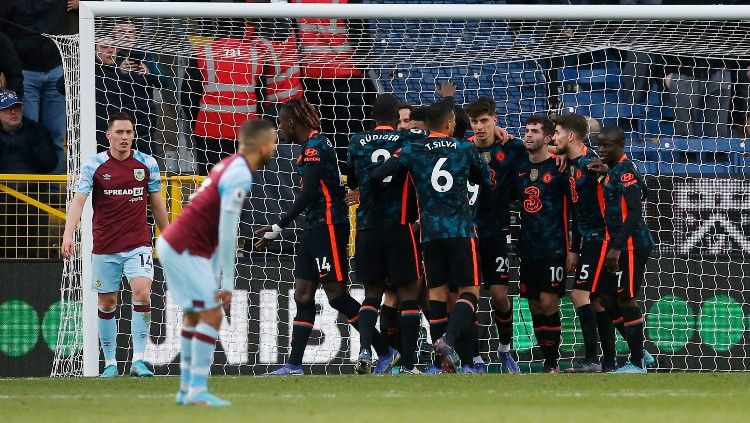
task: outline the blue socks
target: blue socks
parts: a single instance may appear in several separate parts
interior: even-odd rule
[[[192,349],[192,353],[190,371],[190,378],[189,395],[193,395],[207,390],[207,383],[216,343],[218,336],[218,331],[206,323],[201,323],[196,326],[191,343]]]
[[[131,333],[133,348],[133,362],[144,359],[144,354],[150,332],[151,313],[149,304],[134,302],[132,307]]]
[[[98,326],[99,338],[105,361],[105,366],[117,364],[115,356],[117,332],[117,323],[115,317],[116,308],[109,310],[103,310],[99,309],[98,314]]]

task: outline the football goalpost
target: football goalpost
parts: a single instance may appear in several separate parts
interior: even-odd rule
[[[745,177],[750,131],[750,6],[564,6],[464,4],[403,4],[374,0],[366,4],[264,4],[80,2],[80,36],[55,38],[63,57],[68,109],[68,198],[83,161],[96,153],[106,115],[121,108],[136,116],[138,137],[158,160],[164,173],[165,193],[173,217],[195,187],[191,176],[206,162],[228,151],[221,138],[232,137],[233,123],[220,118],[241,109],[233,103],[238,92],[258,100],[244,112],[274,120],[278,104],[301,94],[320,109],[323,129],[344,158],[348,134],[371,128],[368,104],[378,92],[391,92],[416,107],[436,101],[436,87],[448,81],[455,83],[454,101],[461,106],[482,95],[497,100],[499,123],[515,136],[522,136],[525,119],[534,114],[557,115],[574,112],[593,118],[591,143],[598,126],[619,125],[627,132],[627,151],[646,176],[650,192],[643,211],[658,244],[643,283],[647,348],[657,357],[657,370],[747,370],[750,353],[747,332],[750,297],[745,282],[750,272],[750,184]],[[290,206],[300,185],[292,171],[299,147],[282,143],[271,167],[260,172],[239,228],[246,247],[238,250],[237,286],[229,318],[224,322],[213,368],[215,374],[260,374],[285,361],[291,335],[294,250],[300,226],[285,230],[282,241],[271,252],[251,253],[252,231]],[[66,261],[61,286],[63,305],[52,376],[95,376],[100,370],[96,295],[91,289],[92,210],[88,202],[77,237],[81,241],[75,257]],[[319,294],[316,327],[303,360],[313,373],[349,374],[358,352],[358,338]],[[180,311],[169,298],[158,264],[152,294],[152,327],[146,358],[160,374],[178,374]],[[526,370],[539,364],[530,316],[517,296],[517,259],[510,284],[514,307],[514,346]],[[121,372],[130,360],[130,297],[125,282],[118,313],[118,360]],[[567,298],[563,302],[563,361],[582,353],[582,342],[573,307]],[[497,336],[486,300],[480,304],[480,348],[485,361],[496,364]],[[115,63],[107,66],[97,46],[115,47]],[[216,40],[230,40],[236,47],[220,53],[211,47]],[[352,295],[362,300],[363,288],[352,280]],[[420,343],[426,352],[430,341],[425,332]],[[627,351],[620,339],[617,351]]]

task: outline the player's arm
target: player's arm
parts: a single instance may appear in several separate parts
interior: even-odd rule
[[[158,226],[159,230],[164,231],[169,224],[168,215],[165,201],[160,191],[149,193],[149,200],[156,225]]]
[[[359,185],[356,173],[355,163],[352,152],[352,142],[350,142],[347,154],[347,163],[348,167],[347,178],[347,186],[349,187],[350,191],[346,193],[344,200],[347,205],[351,206],[360,203],[359,189]]]
[[[61,249],[62,256],[67,259],[73,255],[75,246],[73,235],[77,226],[80,221],[85,203],[88,197],[88,194],[80,192],[76,192],[69,205],[66,218],[65,227]]]
[[[410,150],[408,146],[401,148],[394,152],[392,156],[381,165],[372,170],[371,177],[371,183],[374,189],[378,189],[382,184],[384,179],[397,173],[407,167],[408,161],[406,160]]]
[[[277,223],[258,229],[255,234],[262,237],[255,245],[255,249],[264,249],[273,240],[277,238],[281,231],[299,216],[314,200],[317,194],[317,188],[323,178],[324,172],[323,167],[319,164],[306,167],[302,179],[302,189],[301,193],[295,200],[291,208],[284,213]]]
[[[566,261],[566,272],[570,273],[574,272],[579,260],[582,238],[580,232],[577,228],[577,223],[575,213],[573,213],[573,206],[570,193],[568,192],[565,196],[566,207],[569,211],[570,218],[565,229],[570,228],[569,234],[566,234],[566,239],[569,239],[568,251]]]
[[[237,240],[237,231],[243,204],[248,191],[247,182],[249,178],[242,178],[239,182],[229,183],[225,186],[220,186],[221,204],[219,220],[218,242],[217,256],[219,268],[221,272],[220,290],[226,292],[231,292],[234,290],[235,268],[235,263]]]
[[[629,173],[634,176],[631,180],[624,183],[618,181],[623,186],[622,198],[624,201],[627,212],[625,220],[617,233],[612,235],[612,240],[606,258],[606,266],[608,271],[615,272],[619,269],[619,259],[621,251],[626,248],[625,242],[629,237],[634,235],[637,227],[642,218],[642,191],[639,186],[638,181],[632,173]],[[625,173],[623,176],[629,174]]]
[[[479,195],[477,205],[477,207],[484,209],[491,207],[492,203],[489,199],[491,198],[491,193],[494,186],[490,173],[488,164],[481,158],[477,149],[473,146],[467,149],[469,155],[470,163],[469,182],[479,185]]]
[[[73,237],[77,226],[80,221],[86,200],[93,190],[94,182],[94,175],[97,165],[92,161],[87,161],[81,169],[81,173],[74,189],[75,193],[68,208],[61,250],[62,256],[67,259],[74,255],[75,243]]]

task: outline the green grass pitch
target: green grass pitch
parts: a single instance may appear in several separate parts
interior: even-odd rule
[[[0,421],[7,422],[120,422],[178,422],[207,421],[218,423],[241,421],[258,422],[425,422],[595,422],[602,423],[623,422],[741,422],[750,419],[750,374],[673,374],[625,375],[456,375],[383,377],[313,376],[283,378],[241,377],[212,377],[209,383],[215,393],[233,402],[233,406],[226,409],[178,406],[172,401],[179,381],[174,377],[157,377],[149,379],[119,378],[111,380],[89,379],[0,379]]]

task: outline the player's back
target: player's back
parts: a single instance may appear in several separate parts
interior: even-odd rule
[[[428,137],[418,142],[411,143],[403,148],[399,154],[406,159],[407,166],[410,170],[415,184],[419,203],[421,232],[422,241],[429,241],[439,239],[472,237],[476,235],[469,203],[467,183],[469,181],[487,186],[491,185],[486,164],[482,163],[477,151],[473,144],[450,137],[440,133],[432,132]]]
[[[426,132],[419,130],[395,130],[389,126],[380,126],[371,131],[354,134],[350,140],[348,152],[349,171],[353,171],[360,194],[360,203],[357,209],[357,230],[363,230],[378,226],[408,223],[408,206],[410,202],[410,196],[413,191],[410,186],[410,179],[407,172],[400,172],[384,179],[382,189],[373,190],[371,186],[371,172],[400,148],[409,143],[427,136]]]
[[[227,192],[228,186],[244,186],[244,192],[249,192],[252,180],[252,175],[246,160],[242,156],[235,154],[223,160],[211,169],[209,174],[195,193],[191,195],[190,200],[180,216],[164,231],[162,236],[178,254],[187,250],[193,255],[210,258],[213,254],[217,247],[222,197],[233,193]]]

